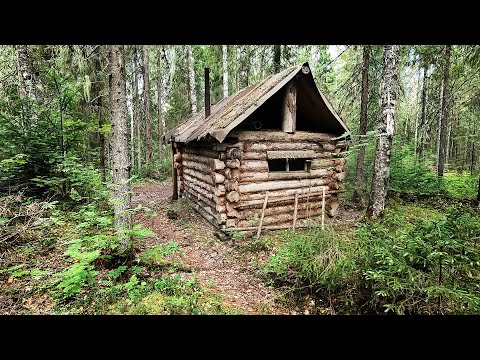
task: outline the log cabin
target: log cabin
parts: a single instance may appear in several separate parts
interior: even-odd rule
[[[165,136],[166,140],[172,143],[173,161],[173,199],[184,197],[190,199],[199,213],[221,231],[236,231],[304,227],[318,215],[334,217],[339,210],[338,193],[343,191],[340,186],[345,177],[346,152],[349,138],[348,128],[316,85],[308,62],[281,71],[222,100],[210,108],[210,98],[208,69],[205,69],[205,108],[180,124]]]

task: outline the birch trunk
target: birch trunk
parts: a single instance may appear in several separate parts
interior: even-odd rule
[[[227,45],[223,45],[222,48],[223,71],[223,94],[224,98],[229,96],[228,95],[228,56],[227,58],[228,53],[228,49]]]
[[[149,65],[148,46],[144,44],[143,49],[143,56],[144,60],[143,69],[144,91],[145,118],[145,144],[146,166],[145,176],[148,178],[151,177],[152,157],[152,142],[151,123],[150,100],[149,73]]]
[[[128,149],[128,122],[126,100],[125,70],[122,51],[124,46],[114,45],[108,45],[108,55],[110,70],[109,80],[110,100],[110,106],[112,126],[112,160],[114,191],[114,225],[119,243],[118,252],[123,254],[131,249],[130,244],[130,237],[127,232],[131,227],[131,217],[129,211],[131,204],[130,185],[129,181],[130,173],[130,167]]]
[[[390,172],[390,165],[392,145],[395,121],[395,107],[397,95],[398,77],[397,73],[399,54],[399,45],[385,45],[384,49],[383,64],[383,81],[381,93],[382,111],[376,125],[377,129],[377,139],[374,166],[374,171],[372,181],[372,188],[370,200],[367,210],[367,217],[377,218],[383,216],[388,188]]]
[[[447,147],[448,116],[449,81],[450,59],[451,49],[451,45],[445,45],[444,61],[442,83],[440,97],[439,133],[437,151],[437,176],[443,176],[446,159]]]
[[[195,75],[194,62],[192,52],[192,46],[187,46],[188,56],[189,77],[190,97],[191,102],[192,114],[196,114],[197,112],[197,100],[195,82]]]
[[[364,46],[363,53],[362,78],[361,108],[360,116],[359,139],[359,148],[356,166],[356,171],[353,200],[359,204],[361,204],[363,200],[364,169],[365,149],[365,138],[367,131],[367,120],[368,98],[368,76],[370,52],[370,46]]]
[[[34,72],[31,65],[28,52],[27,45],[16,45],[15,48],[17,59],[17,68],[20,84],[20,96],[23,98],[28,98],[34,100],[36,97],[34,86]]]

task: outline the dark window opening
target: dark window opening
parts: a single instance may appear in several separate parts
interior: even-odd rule
[[[286,170],[286,159],[269,159],[268,162],[269,172],[287,171]]]
[[[269,159],[268,162],[269,172],[309,172],[310,170],[311,159],[303,158],[290,159],[288,158],[281,159]]]

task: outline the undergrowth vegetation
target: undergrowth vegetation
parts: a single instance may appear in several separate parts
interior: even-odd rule
[[[448,206],[441,211],[428,207],[414,206],[391,201],[382,221],[361,221],[354,231],[347,231],[340,225],[322,230],[314,228],[298,233],[285,232],[267,236],[263,241],[274,244],[275,252],[263,263],[263,270],[268,282],[281,286],[287,294],[300,298],[306,294],[314,297],[318,305],[316,309],[317,313],[324,313],[326,308],[330,313],[381,313],[412,314],[476,314],[480,312],[480,289],[478,282],[480,275],[480,255],[478,250],[480,235],[480,215],[477,209],[463,205]]]

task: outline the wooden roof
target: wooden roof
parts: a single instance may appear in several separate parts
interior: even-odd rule
[[[301,69],[308,66],[308,62],[298,66],[291,67],[268,77],[256,84],[247,87],[213,105],[210,116],[205,118],[204,109],[189,118],[165,135],[166,140],[185,143],[202,139],[209,135],[222,142],[230,132],[257,109],[266,101],[279,91],[291,80],[296,77],[302,79],[302,90],[310,99],[308,112],[321,116],[313,116],[314,121],[321,121],[321,126],[329,133],[341,135],[349,130],[345,124],[315,84],[311,71],[306,74]]]

